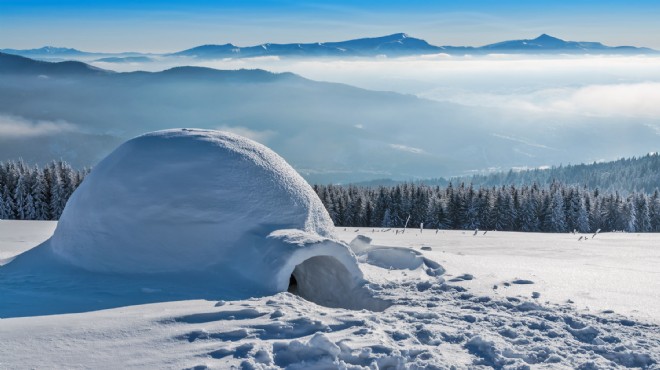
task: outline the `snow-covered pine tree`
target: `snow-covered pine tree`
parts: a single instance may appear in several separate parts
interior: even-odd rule
[[[37,220],[37,213],[35,207],[34,199],[30,193],[27,194],[26,201],[24,211],[25,220]]]
[[[35,166],[33,170],[32,179],[32,184],[30,190],[30,194],[33,200],[35,212],[35,220],[50,220],[49,207],[46,199],[47,197],[47,190],[46,192],[47,184],[43,172],[39,168]]]
[[[0,220],[6,219],[10,219],[10,215],[7,209],[6,209],[4,189],[0,187]]]
[[[393,226],[391,217],[390,210],[389,208],[386,208],[384,214],[382,221],[380,226],[385,228],[389,228]]]
[[[4,215],[3,219],[15,219],[15,210],[12,193],[6,184],[3,187],[2,192],[4,200],[3,205],[3,215]]]
[[[629,197],[623,205],[623,217],[624,227],[623,229],[627,232],[636,232],[637,217],[636,212],[636,208],[633,197]]]
[[[567,228],[565,214],[564,199],[562,194],[560,190],[557,188],[553,194],[552,193],[550,206],[549,215],[547,222],[548,227],[550,232],[566,232]]]
[[[49,183],[49,192],[50,196],[49,207],[49,213],[52,220],[58,220],[63,210],[66,203],[65,192],[58,172],[55,167],[51,167],[49,172],[50,176]]]
[[[638,232],[650,232],[651,230],[650,209],[649,211],[648,200],[646,194],[641,193],[634,196],[636,219],[636,223],[635,227]]]
[[[660,232],[660,190],[655,189],[654,193],[649,199],[649,216],[651,228],[651,231],[656,232]]]
[[[29,193],[26,182],[26,177],[22,174],[20,174],[14,190],[13,199],[15,207],[15,217],[20,220],[24,220],[28,219],[26,211],[27,205],[27,197]]]
[[[521,205],[520,218],[520,226],[522,231],[533,232],[540,231],[539,218],[537,212],[538,205],[537,204],[537,200],[534,194],[528,192],[523,196]]]

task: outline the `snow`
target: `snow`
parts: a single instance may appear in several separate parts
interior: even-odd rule
[[[407,247],[423,253],[428,258],[442,265],[448,272],[445,279],[452,280],[464,274],[473,275],[472,279],[451,282],[469,289],[473,294],[502,296],[507,295],[530,297],[534,292],[538,292],[543,302],[548,301],[559,304],[572,300],[576,309],[592,312],[611,311],[660,324],[660,234],[614,233],[584,234],[587,240],[579,241],[580,234],[517,233],[488,231],[485,236],[481,231],[475,237],[473,231],[445,231],[425,230],[420,235],[419,230],[408,229],[404,235],[395,231],[383,232],[378,229],[348,229],[338,228],[337,233],[340,239],[347,241],[361,233],[373,240],[372,245]],[[423,251],[423,247],[430,247],[431,251]]]
[[[334,233],[358,251],[359,266],[377,297],[389,300],[394,304],[382,312],[325,307],[286,292],[259,298],[224,300],[187,300],[138,305],[73,314],[0,319],[0,368],[154,368],[335,369],[380,369],[517,368],[653,368],[660,360],[660,321],[656,311],[660,235],[646,234],[603,233],[576,247],[575,235],[492,232],[472,237],[473,232],[412,230],[401,233],[337,228]],[[0,246],[7,246],[20,235],[34,235],[32,245],[23,242],[22,249],[36,245],[53,227],[53,223],[5,221],[0,222]],[[389,253],[422,257],[422,265],[401,262],[400,266],[384,268],[370,263],[367,257],[373,250],[385,250]],[[609,289],[610,275],[627,285],[631,295],[639,299],[638,311],[621,316],[627,305]],[[588,300],[590,311],[579,304],[581,285],[593,284]],[[287,238],[293,243],[306,244],[304,234],[280,233],[272,237]],[[448,271],[432,277],[429,273],[437,260]],[[646,275],[642,284],[629,275],[632,268]],[[472,279],[449,283],[443,280],[472,274]],[[597,273],[604,282],[580,280]],[[559,277],[569,270],[575,270],[571,280]],[[534,284],[510,284],[515,280],[530,280]],[[542,299],[531,299],[532,290],[540,293]],[[374,259],[379,265],[397,259]],[[498,289],[481,287],[499,281]],[[421,245],[431,247],[431,251],[420,251]],[[8,256],[20,251],[0,251]],[[545,301],[556,294],[559,301]],[[655,305],[643,303],[648,296]]]
[[[44,221],[20,222],[0,220],[0,266],[8,262],[20,253],[33,247],[48,239],[53,233],[56,226],[56,222]]]

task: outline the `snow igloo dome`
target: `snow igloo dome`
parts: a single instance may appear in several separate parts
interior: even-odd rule
[[[116,274],[160,274],[164,276],[191,273],[199,277],[208,273],[227,289],[244,290],[259,294],[289,290],[318,303],[337,307],[360,308],[364,305],[356,301],[348,302],[345,296],[363,285],[363,279],[354,255],[346,244],[332,239],[333,223],[317,195],[301,176],[279,156],[265,146],[240,136],[225,132],[191,129],[177,129],[149,133],[127,141],[98,164],[85,179],[67,203],[50,243],[53,253],[67,263],[89,271]]]

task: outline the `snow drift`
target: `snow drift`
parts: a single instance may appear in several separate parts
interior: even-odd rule
[[[86,280],[91,276],[122,277],[135,281],[148,281],[146,292],[176,297],[174,290],[185,291],[189,299],[193,290],[219,292],[216,298],[236,298],[271,294],[288,290],[317,303],[332,307],[384,310],[388,303],[370,297],[354,254],[346,244],[334,239],[332,233],[333,223],[316,194],[300,175],[278,155],[263,145],[234,134],[204,130],[177,129],[154,132],[129,140],[99,163],[70,198],[51,239],[43,246],[47,251],[28,253],[6,267],[31,266],[30,260],[43,259],[49,254],[58,263],[84,272]]]

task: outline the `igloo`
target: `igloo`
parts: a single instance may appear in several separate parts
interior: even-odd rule
[[[355,309],[384,309],[387,304],[370,296],[355,257],[347,245],[333,238],[333,223],[314,191],[297,172],[272,150],[251,140],[226,132],[191,129],[177,129],[149,133],[127,141],[97,165],[70,198],[49,244],[51,251],[60,261],[90,272],[109,275],[174,277],[188,279],[190,285],[210,282],[237,296],[270,294],[287,290],[322,305]]]

